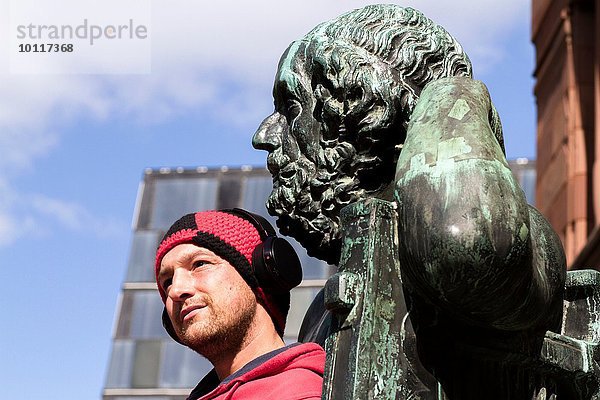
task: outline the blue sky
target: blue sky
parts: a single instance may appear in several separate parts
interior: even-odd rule
[[[145,168],[167,166],[265,165],[265,153],[253,150],[250,141],[255,128],[272,110],[271,86],[279,56],[291,41],[300,37],[318,23],[370,2],[306,0],[295,4],[274,0],[202,2],[151,0],[151,74],[10,74],[8,64],[9,43],[5,35],[0,35],[0,275],[4,284],[2,328],[0,332],[0,399],[99,399],[109,357],[114,313],[127,262],[133,210],[139,181]],[[533,93],[533,48],[530,42],[530,4],[522,0],[482,1],[460,0],[449,2],[425,0],[397,2],[418,8],[457,37],[473,60],[475,77],[487,84],[502,118],[508,158],[535,157],[535,113]],[[0,0],[0,27],[7,33],[9,0]]]

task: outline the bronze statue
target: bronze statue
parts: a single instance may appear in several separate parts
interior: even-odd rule
[[[566,268],[561,243],[547,222],[527,201],[506,163],[500,119],[483,84],[471,79],[471,63],[459,44],[450,34],[414,9],[390,5],[377,5],[355,10],[320,25],[287,48],[280,61],[274,85],[275,112],[264,120],[252,139],[255,148],[269,151],[267,163],[275,184],[266,204],[283,234],[294,236],[313,255],[339,266],[339,273],[332,277],[307,316],[307,325],[320,320],[316,329],[302,328],[311,339],[327,338],[329,380],[324,398],[513,399],[578,391],[578,398],[590,398],[594,384],[570,385],[544,370],[540,353],[548,344],[547,330],[560,333]],[[319,318],[325,305],[333,313]]]
[[[341,208],[362,198],[375,197],[389,200],[393,198],[395,165],[406,135],[408,119],[423,87],[430,81],[447,76],[471,76],[471,64],[461,46],[442,28],[415,10],[391,5],[366,7],[317,26],[303,38],[291,44],[281,58],[273,90],[276,111],[264,120],[253,137],[253,147],[269,151],[267,166],[274,177],[274,189],[267,202],[269,213],[279,217],[277,223],[282,233],[296,238],[307,250],[309,254],[335,264],[340,260],[341,234],[339,225]]]

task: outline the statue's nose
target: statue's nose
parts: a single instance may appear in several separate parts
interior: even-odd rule
[[[281,138],[285,128],[287,127],[285,117],[277,112],[275,112],[264,119],[253,136],[252,143],[254,148],[260,150],[265,150],[270,152],[281,146]]]

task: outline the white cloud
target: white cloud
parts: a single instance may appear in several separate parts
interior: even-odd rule
[[[19,219],[11,213],[7,213],[0,210],[0,246],[8,246],[10,245],[20,238],[28,234],[35,232],[34,226],[35,226],[34,222],[31,218]]]
[[[46,132],[39,130],[31,130],[8,127],[0,135],[0,149],[3,149],[0,158],[0,166],[5,173],[15,170],[29,169],[34,158],[44,154],[51,150],[57,144],[57,136],[50,132]]]
[[[59,230],[66,230],[71,232],[80,233],[100,238],[123,238],[124,233],[128,231],[128,226],[114,219],[95,216],[82,206],[76,203],[40,195],[28,195],[15,192],[8,183],[0,183],[0,239],[0,246],[8,246],[24,236],[41,237],[55,233]]]
[[[0,178],[0,246],[4,246],[12,244],[17,239],[27,232],[30,225],[30,221],[23,221],[10,212],[12,206],[16,201],[16,195],[8,183],[4,180]]]
[[[81,205],[73,202],[65,201],[40,195],[33,195],[29,200],[32,209],[40,219],[50,220],[71,231],[78,232],[87,232],[99,237],[108,238],[106,237],[122,236],[123,232],[127,232],[127,227],[115,220],[98,217],[93,215]]]
[[[9,183],[4,179],[0,178],[0,246],[7,246],[13,243],[20,238],[28,234],[32,234],[37,235],[38,230],[35,229],[36,225],[34,218],[27,212],[22,212],[18,209],[22,206],[20,195],[16,193]]]

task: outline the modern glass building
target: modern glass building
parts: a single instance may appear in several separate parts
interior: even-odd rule
[[[536,192],[536,161],[525,158],[518,158],[513,160],[509,160],[509,165],[514,175],[523,189],[528,202],[530,204],[535,206],[536,202],[535,194]]]
[[[161,324],[160,318],[163,305],[157,292],[153,274],[154,256],[158,243],[170,225],[182,215],[199,210],[238,207],[262,214],[273,222],[273,218],[266,215],[264,204],[272,186],[271,177],[267,170],[248,167],[211,169],[201,167],[196,169],[170,169],[146,170],[139,189],[133,222],[133,237],[126,274],[116,312],[112,351],[102,396],[104,400],[181,400],[186,398],[190,391],[212,367],[207,360],[168,337]],[[334,272],[334,268],[318,260],[308,257],[304,249],[294,241],[290,239],[298,251],[304,268],[304,279],[300,286],[292,291],[291,307],[285,334],[286,341],[295,341],[302,319],[309,304],[330,275]],[[515,175],[523,187],[530,203],[534,203],[535,183],[535,162],[519,159],[509,163]]]
[[[272,187],[271,177],[267,170],[248,167],[211,169],[201,167],[196,169],[170,169],[146,170],[140,187],[133,222],[133,237],[126,274],[116,312],[112,351],[102,396],[104,400],[178,400],[185,399],[193,387],[213,367],[207,360],[168,337],[161,324],[162,302],[157,292],[153,274],[154,256],[158,243],[171,224],[182,215],[199,210],[240,207],[266,216],[274,223],[274,218],[267,216],[264,203]],[[303,317],[311,301],[333,272],[333,268],[321,261],[308,257],[304,249],[291,239],[299,253],[304,271],[304,279],[300,286],[292,291],[291,306],[284,339],[289,342],[295,341]]]

